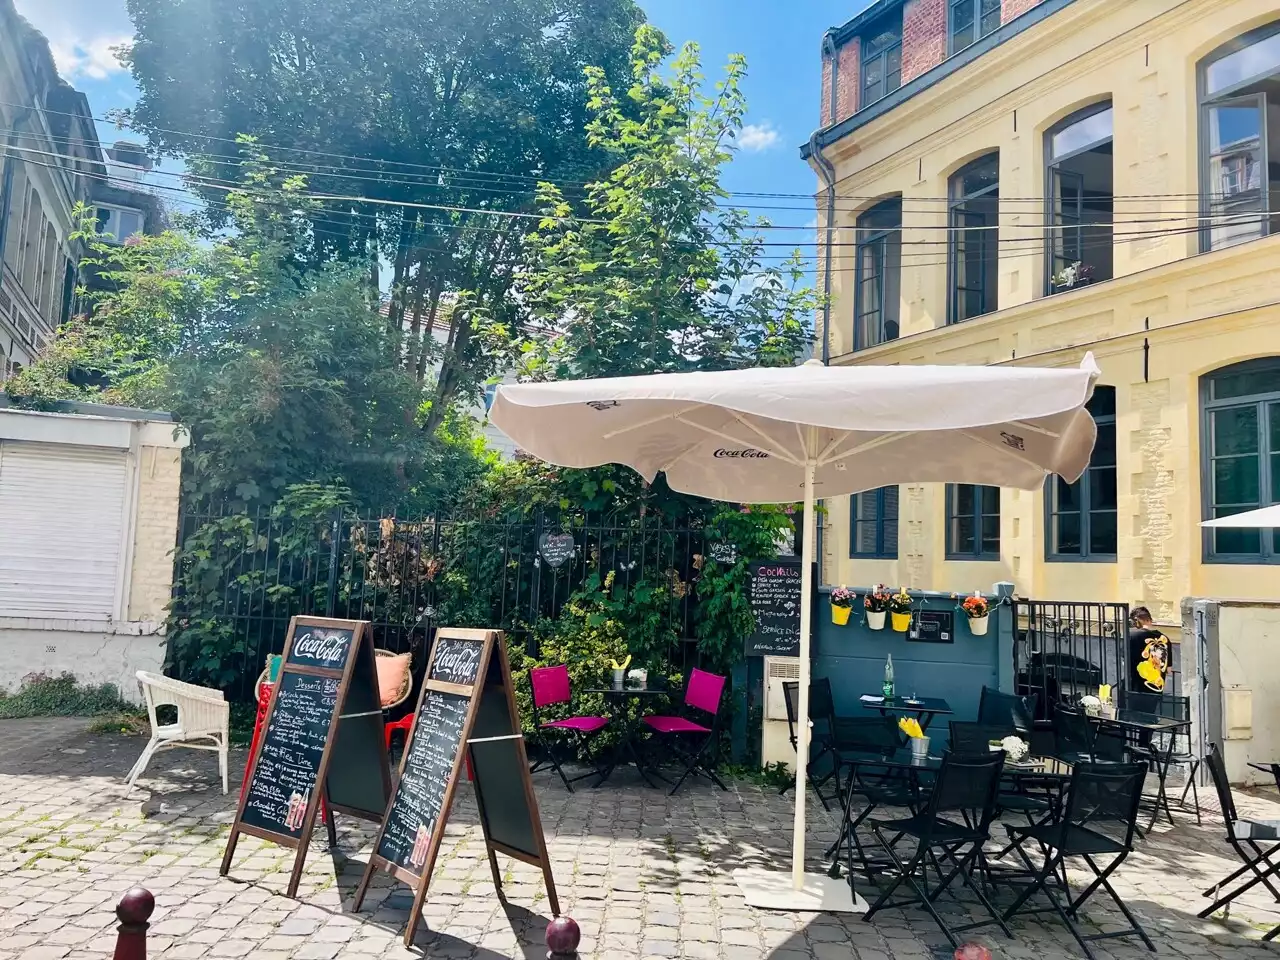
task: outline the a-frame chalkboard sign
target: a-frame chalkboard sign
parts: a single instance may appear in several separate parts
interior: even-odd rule
[[[459,778],[469,757],[479,813],[495,885],[501,896],[502,888],[497,852],[542,868],[551,912],[559,916],[559,906],[516,707],[504,636],[501,631],[439,628],[400,767],[400,773],[369,862],[354,899],[354,909],[359,910],[375,871],[386,871],[411,886],[415,893],[403,941],[410,946],[420,916]]]
[[[219,873],[225,876],[230,868],[239,836],[243,833],[293,848],[297,851],[286,895],[296,895],[322,791],[329,807],[329,838],[334,843],[333,810],[379,823],[391,792],[390,771],[386,756],[384,725],[368,622],[296,616],[290,622],[279,677],[272,692],[262,734],[251,760],[248,786],[242,793]]]

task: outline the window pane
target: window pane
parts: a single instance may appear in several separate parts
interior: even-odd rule
[[[998,555],[1000,551],[1000,518],[996,516],[987,516],[982,519],[981,529],[982,533],[982,553]]]
[[[1212,453],[1216,456],[1258,453],[1258,406],[1251,405],[1213,411],[1211,422],[1213,438]]]
[[[1207,179],[1210,220],[1210,245],[1215,249],[1260,236],[1265,232],[1262,216],[1266,206],[1263,190],[1262,102],[1260,98],[1250,98],[1225,105],[1212,106],[1207,111],[1209,150]]]
[[[978,488],[981,492],[981,509],[983,514],[993,514],[998,516],[1000,509],[1000,488],[992,486],[983,486]]]
[[[984,36],[992,32],[1001,25],[1001,0],[981,0],[980,17],[981,35]]]
[[[1053,544],[1055,553],[1066,554],[1081,554],[1080,521],[1080,514],[1060,514],[1054,518],[1055,527]]]
[[[895,90],[901,85],[901,45],[891,48],[885,55],[885,73],[884,90],[886,94]]]
[[[972,516],[975,512],[975,486],[968,484],[957,484],[952,486],[953,496],[953,516]]]
[[[1242,456],[1215,460],[1213,464],[1213,504],[1218,505],[1260,505],[1259,462],[1258,456]]]
[[[1112,512],[1095,512],[1090,514],[1090,524],[1089,553],[1099,555],[1113,555],[1117,553],[1117,514]]]
[[[1114,387],[1104,386],[1097,386],[1086,406],[1087,411],[1096,418],[1109,416],[1114,417],[1116,413],[1116,392]]]
[[[857,540],[855,550],[859,553],[872,554],[876,552],[876,523],[857,523]]]
[[[1080,497],[1080,483],[1069,484],[1062,477],[1058,476],[1054,478],[1055,483],[1054,512],[1078,512],[1081,508]]]
[[[993,154],[965,167],[954,176],[952,182],[952,196],[957,200],[997,185],[999,174],[999,161],[998,154]]]
[[[976,522],[974,516],[956,516],[953,521],[953,552],[960,554],[972,554],[976,552],[975,539]]]
[[[1262,39],[1243,49],[1227,55],[1206,67],[1206,90],[1210,94],[1232,87],[1245,81],[1280,69],[1280,32]]]
[[[1104,109],[1074,122],[1053,134],[1051,140],[1052,156],[1057,157],[1080,150],[1092,144],[1111,138],[1113,129],[1113,109],[1109,106]]]
[[[884,551],[886,556],[896,557],[898,550],[898,522],[894,520],[884,522]]]
[[[1216,400],[1260,394],[1280,393],[1280,361],[1272,365],[1235,372],[1214,375],[1210,382],[1210,398]]]
[[[972,44],[974,39],[972,22],[966,26],[955,30],[953,34],[953,44],[952,48],[953,52],[957,52]]]
[[[1222,554],[1257,555],[1261,553],[1261,530],[1223,528],[1214,530],[1214,553]],[[1234,511],[1223,511],[1218,515],[1227,515],[1231,512],[1241,512],[1239,509]]]
[[[1116,509],[1118,504],[1117,493],[1117,473],[1114,467],[1092,469],[1088,471],[1089,485],[1089,506],[1091,510],[1109,510]]]
[[[897,520],[899,512],[899,487],[895,485],[883,488],[884,516],[887,519]]]

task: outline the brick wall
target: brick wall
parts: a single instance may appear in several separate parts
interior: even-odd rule
[[[829,125],[834,121],[831,115],[830,100],[832,73],[832,59],[824,54],[822,64],[822,85],[820,107],[820,126],[824,127]]]
[[[855,38],[837,49],[838,65],[835,123],[852,116],[859,107],[858,96],[860,81],[860,40]]]
[[[1001,23],[1007,23],[1016,17],[1026,12],[1039,3],[1042,0],[1002,0]]]
[[[176,542],[182,450],[145,446],[140,451],[140,478],[134,551],[127,618],[131,621],[163,621],[170,596],[173,567],[172,552]]]
[[[903,9],[903,31],[902,80],[904,84],[942,62],[947,57],[947,0],[908,0]]]

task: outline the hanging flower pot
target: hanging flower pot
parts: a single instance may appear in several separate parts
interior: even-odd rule
[[[831,606],[831,613],[832,622],[837,625],[844,626],[848,624],[851,613],[851,607]]]
[[[878,611],[867,611],[866,616],[866,622],[869,629],[879,631],[885,628],[886,612],[882,610]]]
[[[903,633],[907,632],[910,626],[911,618],[911,613],[905,613],[891,612],[891,624],[893,631]]]
[[[852,611],[852,603],[855,598],[854,593],[844,586],[833,588],[830,595],[832,623],[842,626],[847,625]]]
[[[912,600],[905,587],[904,587],[890,597],[888,604],[891,620],[892,629],[896,632],[904,633],[908,631],[911,621]]]
[[[989,602],[978,593],[965,598],[961,606],[968,619],[970,631],[975,636],[983,636],[987,634],[989,619]]]
[[[970,618],[968,622],[971,633],[975,636],[984,636],[988,633],[989,615],[976,618]]]

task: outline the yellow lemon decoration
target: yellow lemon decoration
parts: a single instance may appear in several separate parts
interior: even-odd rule
[[[617,670],[626,670],[631,662],[633,657],[629,654],[621,664],[615,658],[610,661],[612,669]]]

